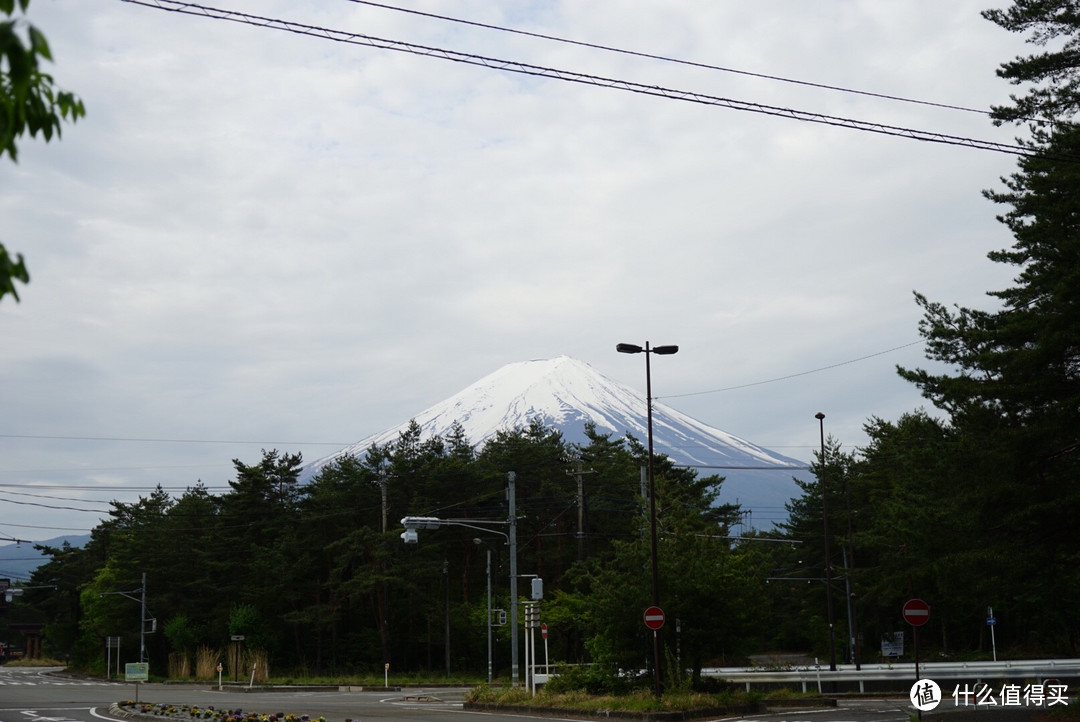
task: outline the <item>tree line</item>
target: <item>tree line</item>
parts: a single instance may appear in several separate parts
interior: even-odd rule
[[[108,519],[96,527],[84,548],[47,549],[52,559],[35,571],[29,586],[56,587],[29,591],[23,601],[45,619],[47,647],[85,667],[101,666],[103,639],[122,635],[124,649],[138,649],[138,636],[146,636],[150,662],[164,670],[169,654],[191,657],[203,646],[224,649],[233,637],[242,636],[246,648],[265,650],[273,668],[317,674],[372,672],[388,664],[396,671],[479,671],[486,666],[488,551],[496,608],[508,608],[510,594],[528,595],[528,585],[510,589],[506,540],[463,525],[424,530],[418,544],[403,544],[398,518],[409,514],[478,521],[507,519],[507,473],[515,472],[519,573],[544,579],[543,619],[551,628],[552,653],[560,660],[635,663],[646,635],[640,618],[649,596],[649,541],[640,481],[646,450],[633,438],[614,439],[589,428],[587,444],[567,444],[559,432],[539,424],[498,434],[477,453],[458,426],[448,436],[423,439],[415,422],[392,443],[333,461],[302,485],[300,455],[266,450],[254,465],[237,460],[229,492],[212,496],[200,482],[175,499],[161,489],[133,503],[113,502]],[[717,615],[716,585],[726,583],[754,594],[765,582],[743,584],[755,576],[724,537],[737,509],[715,503],[721,482],[656,458],[663,587],[684,623],[680,651],[695,667],[713,660],[718,636],[733,644],[736,594],[730,594],[733,614]],[[145,572],[147,608],[159,624],[156,634],[141,633],[137,605],[115,591],[137,589]],[[497,665],[508,668],[510,659],[501,642]],[[502,641],[510,630],[496,627]]]

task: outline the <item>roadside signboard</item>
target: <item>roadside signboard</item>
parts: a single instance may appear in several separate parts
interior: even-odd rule
[[[881,656],[885,658],[889,658],[893,657],[898,658],[903,656],[904,648],[904,631],[897,631],[890,633],[883,633],[881,639]]]
[[[138,663],[125,663],[125,681],[130,682],[143,682],[148,681],[149,677],[148,671],[150,663],[144,662]]]

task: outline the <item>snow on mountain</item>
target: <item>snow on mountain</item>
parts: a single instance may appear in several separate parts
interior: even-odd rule
[[[559,429],[567,441],[585,443],[585,425],[591,421],[599,431],[618,439],[628,432],[645,444],[647,440],[646,396],[605,376],[586,363],[566,356],[553,358],[508,364],[447,399],[417,414],[413,419],[420,427],[424,439],[447,433],[455,421],[461,425],[467,437],[478,449],[499,430],[521,429],[537,418],[547,426]],[[699,468],[699,473],[725,476],[720,501],[739,503],[750,512],[749,524],[765,529],[786,516],[782,505],[800,492],[791,476],[805,477],[805,462],[781,455],[703,423],[655,400],[653,404],[653,433],[655,453],[668,455],[676,464]],[[304,477],[309,478],[321,467],[346,454],[362,457],[373,444],[381,446],[397,440],[409,422],[380,432],[305,466]]]

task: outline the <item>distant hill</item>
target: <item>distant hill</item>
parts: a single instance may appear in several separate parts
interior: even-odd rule
[[[49,558],[33,547],[37,545],[53,547],[61,547],[65,541],[74,547],[83,547],[91,538],[89,534],[63,536],[43,541],[6,544],[0,545],[0,578],[8,578],[14,583],[27,581],[34,570],[43,563]]]
[[[619,438],[628,432],[644,443],[647,438],[645,394],[609,379],[587,363],[565,356],[508,364],[447,399],[413,416],[424,438],[447,434],[455,422],[462,426],[468,439],[478,448],[499,431],[526,427],[536,418],[549,427],[558,429],[568,442],[585,443],[585,424],[592,422],[600,432]],[[700,422],[667,405],[653,401],[654,450],[669,457],[677,464],[697,468],[702,475],[715,474],[725,477],[719,502],[737,502],[751,513],[748,525],[764,529],[787,517],[783,505],[801,492],[791,477],[808,478],[807,463],[777,453]],[[302,476],[310,479],[321,467],[348,453],[361,458],[373,444],[381,446],[396,440],[411,421],[405,420],[402,424],[378,433],[307,465]]]

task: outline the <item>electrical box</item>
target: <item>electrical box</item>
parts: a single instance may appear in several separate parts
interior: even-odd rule
[[[538,601],[543,599],[543,580],[538,577],[531,579],[531,600]]]

